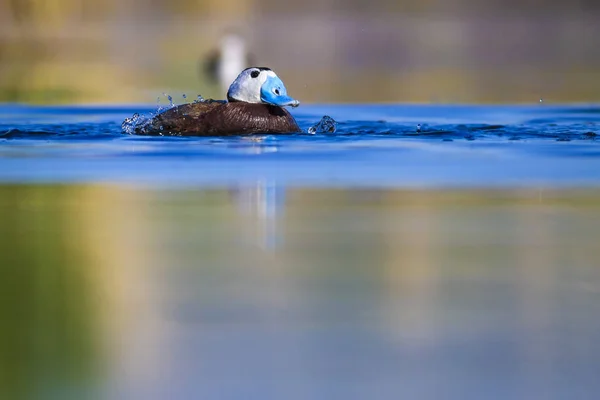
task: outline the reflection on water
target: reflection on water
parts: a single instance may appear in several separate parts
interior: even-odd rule
[[[586,398],[600,389],[596,376],[599,365],[600,302],[600,190],[369,190],[288,188],[266,181],[251,186],[198,190],[137,190],[116,186],[1,186],[0,313],[0,398],[171,398],[399,398]]]
[[[73,231],[71,208],[66,206],[70,195],[78,196],[79,188],[0,186],[0,230],[2,238],[0,245],[0,308],[2,325],[0,329],[0,386],[5,394],[2,398],[18,398],[37,393],[65,393],[66,382],[91,384],[97,357],[97,312],[93,296],[96,283],[92,278],[90,268],[94,263],[89,252],[83,246],[82,237]]]
[[[285,190],[272,182],[260,181],[254,186],[247,186],[233,190],[231,192],[239,210],[241,218],[246,217],[247,219],[242,225],[242,229],[249,230],[248,236],[252,237],[256,237],[257,243],[264,248],[272,248],[276,247],[280,239],[277,230],[277,219],[280,215],[284,206],[285,198]]]

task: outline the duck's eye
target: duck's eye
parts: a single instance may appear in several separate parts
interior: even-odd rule
[[[274,90],[273,88],[273,92],[277,95],[281,94],[280,93],[280,92],[279,88],[275,88]]]
[[[259,76],[260,72],[256,70],[255,70],[251,72],[250,76],[253,78],[257,78]]]

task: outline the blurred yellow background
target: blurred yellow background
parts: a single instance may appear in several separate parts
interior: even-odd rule
[[[595,1],[528,1],[404,0],[305,0],[298,2],[267,0],[229,0],[207,1],[171,0],[0,0],[0,101],[43,103],[94,103],[153,102],[165,91],[181,102],[181,95],[224,98],[223,90],[209,81],[202,67],[208,54],[215,49],[222,34],[232,29],[242,34],[258,65],[271,67],[282,77],[291,95],[306,102],[537,102],[540,98],[553,102],[596,102],[600,97],[600,8]]]

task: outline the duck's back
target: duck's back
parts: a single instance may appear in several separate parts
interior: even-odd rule
[[[292,133],[301,131],[291,114],[283,108],[264,104],[255,104],[239,102],[227,102],[207,101],[180,105],[164,112],[153,118],[151,122],[135,133],[141,134],[160,135],[201,136],[238,135],[261,133]]]

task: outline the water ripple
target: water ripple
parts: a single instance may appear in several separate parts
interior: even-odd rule
[[[403,138],[443,141],[469,141],[492,140],[516,141],[521,140],[589,141],[595,141],[600,133],[600,109],[596,107],[578,107],[464,106],[417,106],[369,105],[361,106],[353,105],[323,106],[311,105],[293,112],[305,134],[277,135],[279,141],[293,140],[311,133],[313,138],[324,135],[330,140],[341,140],[345,137],[354,139]],[[132,115],[132,109],[144,113],[153,112],[147,107],[109,107],[45,107],[1,106],[0,111],[0,140],[7,141],[32,140],[86,141],[124,140],[121,123]],[[172,138],[149,138],[135,137],[134,141],[172,141]],[[190,138],[186,140],[200,140],[200,138]]]

